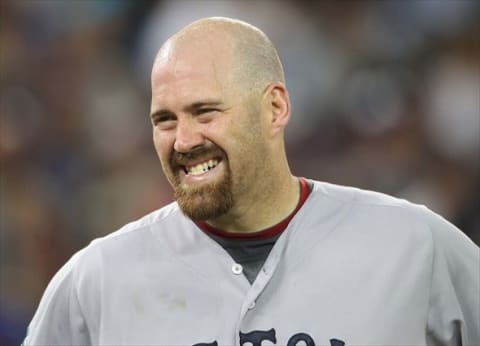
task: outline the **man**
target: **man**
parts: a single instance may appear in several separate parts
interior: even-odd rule
[[[284,131],[290,116],[290,103],[280,60],[271,42],[261,31],[244,22],[223,18],[208,18],[194,22],[170,38],[161,48],[153,65],[151,115],[154,142],[163,170],[175,193],[175,202],[101,239],[97,239],[74,256],[56,275],[48,287],[28,330],[24,345],[333,345],[480,345],[479,249],[456,228],[426,208],[384,195],[295,177],[290,172],[284,148]]]

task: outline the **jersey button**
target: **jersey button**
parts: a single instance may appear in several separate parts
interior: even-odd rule
[[[252,301],[248,307],[249,310],[253,309],[255,306],[255,301]]]
[[[243,269],[242,265],[238,264],[239,263],[234,263],[232,266],[232,272],[237,275],[242,274],[243,270]]]

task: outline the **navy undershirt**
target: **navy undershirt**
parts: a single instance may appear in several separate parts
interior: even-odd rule
[[[264,230],[253,233],[236,233],[226,232],[222,230],[216,229],[204,222],[197,222],[198,226],[228,252],[235,262],[242,265],[244,274],[250,283],[253,283],[258,273],[261,269],[275,243],[287,226],[290,221],[304,203],[310,193],[312,187],[312,183],[303,178],[299,178],[300,190],[300,198],[296,208],[288,217],[276,225]]]
[[[254,239],[239,239],[225,238],[208,233],[210,237],[216,241],[228,252],[235,262],[241,264],[243,268],[243,273],[251,284],[252,284],[262,267],[277,239],[280,237],[281,233],[266,238]]]

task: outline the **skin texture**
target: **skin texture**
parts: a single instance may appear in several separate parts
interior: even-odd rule
[[[152,72],[152,93],[151,112],[154,144],[165,174],[174,190],[177,201],[185,214],[195,220],[203,220],[215,227],[232,232],[255,232],[276,224],[286,217],[296,206],[299,196],[299,183],[290,173],[284,147],[284,130],[290,116],[290,102],[284,82],[283,71],[275,50],[266,36],[262,32],[248,24],[239,21],[223,18],[206,18],[191,24],[170,38],[161,48],[156,58]],[[187,174],[185,169],[210,160],[219,162],[216,167],[201,175]]]

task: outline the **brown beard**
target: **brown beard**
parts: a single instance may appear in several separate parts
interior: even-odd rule
[[[173,184],[175,198],[181,209],[186,216],[196,221],[203,221],[217,218],[223,215],[231,209],[233,205],[233,199],[231,175],[227,162],[225,153],[219,148],[208,149],[204,147],[187,154],[173,153],[171,161],[171,167],[178,171],[180,165],[187,159],[191,159],[203,156],[214,152],[221,157],[224,162],[225,170],[224,175],[217,181],[196,187],[196,186],[183,187],[179,179],[179,175],[176,173]]]
[[[193,187],[186,189],[179,186],[175,186],[175,197],[183,213],[190,218],[196,221],[214,219],[228,212],[233,207],[233,198],[231,189],[230,176],[227,170],[224,177],[219,181],[211,184],[207,184],[197,187]]]

